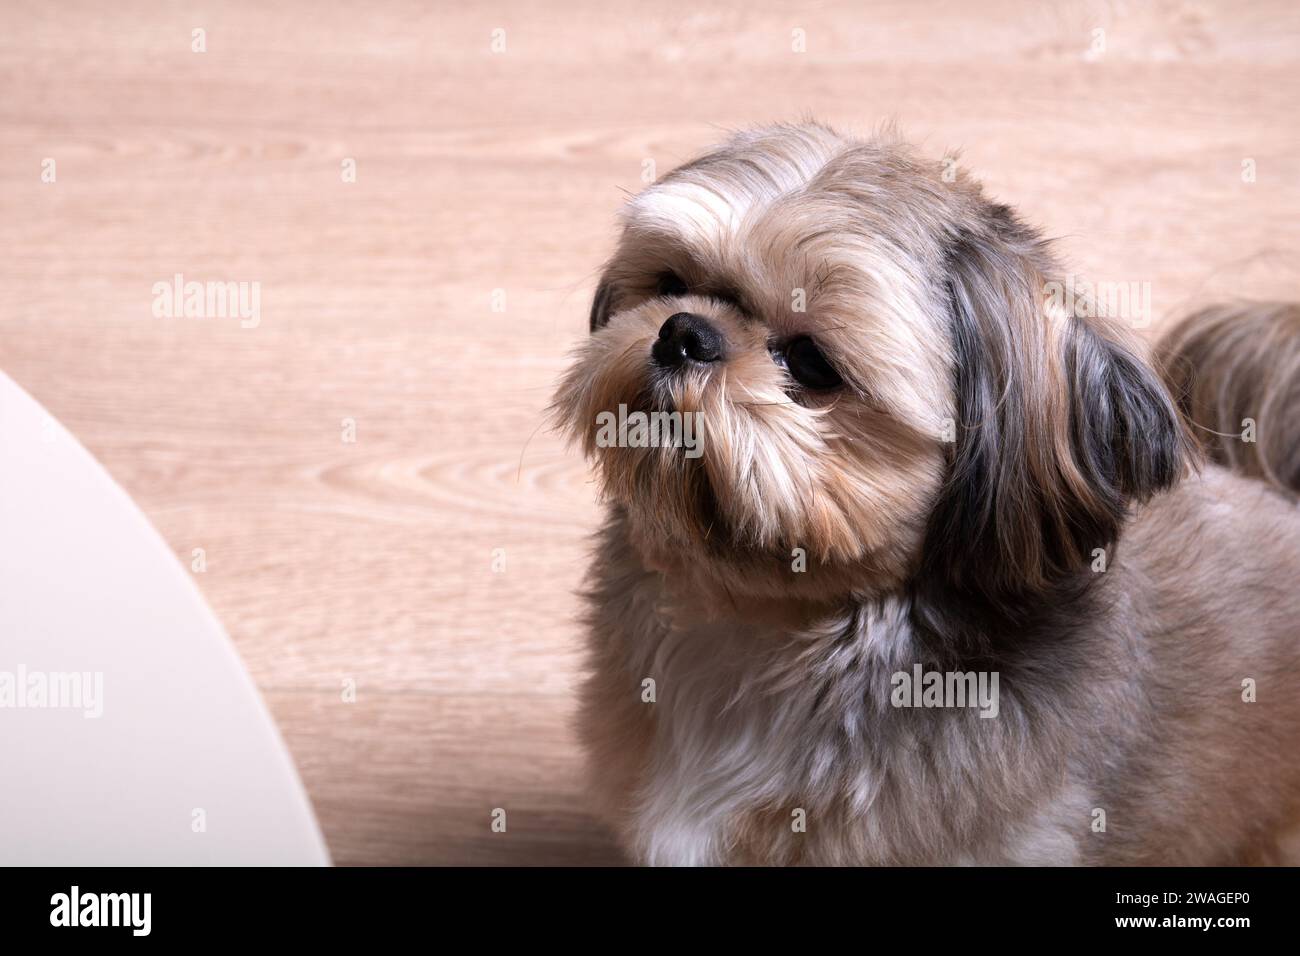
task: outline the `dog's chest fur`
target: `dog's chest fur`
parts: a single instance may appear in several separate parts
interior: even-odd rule
[[[913,634],[903,602],[895,600],[849,608],[801,629],[737,621],[722,612],[710,619],[674,598],[659,576],[640,569],[615,545],[596,598],[595,673],[586,688],[585,734],[594,759],[637,751],[621,778],[593,766],[595,783],[623,791],[606,794],[608,805],[619,807],[624,840],[644,862],[663,864],[759,863],[1075,863],[1089,821],[1088,767],[1072,759],[1078,748],[1053,745],[1117,734],[1116,726],[1063,726],[1064,713],[1089,713],[1086,702],[1061,698],[1072,691],[1047,685],[1044,676],[1070,666],[1058,651],[1050,667],[1013,668],[1000,674],[998,717],[983,719],[977,707],[908,708],[891,704],[891,675],[931,665]],[[1106,674],[1089,674],[1091,686],[1106,687]]]

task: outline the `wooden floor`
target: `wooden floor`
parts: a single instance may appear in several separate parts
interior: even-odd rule
[[[650,159],[662,173],[734,126],[810,115],[864,133],[891,116],[936,158],[957,149],[993,190],[1055,236],[1077,269],[1095,279],[1150,282],[1155,321],[1222,295],[1295,296],[1300,289],[1300,7],[1293,3],[970,4],[536,3],[102,2],[0,3],[0,366],[72,429],[137,501],[186,564],[204,548],[200,585],[270,701],[340,864],[617,863],[620,855],[586,810],[570,723],[580,658],[574,594],[597,513],[584,463],[538,426],[566,352],[583,335],[595,271],[613,242],[612,217]],[[261,283],[260,324],[244,329],[237,318],[156,318],[153,284],[185,279]],[[507,810],[507,832],[490,831],[494,807]],[[206,52],[192,52],[194,28],[203,28]]]

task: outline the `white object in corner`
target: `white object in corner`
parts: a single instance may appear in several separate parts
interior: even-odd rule
[[[36,402],[0,372],[0,865],[326,865],[330,862],[316,820],[285,745],[227,636],[181,564],[130,498],[84,448]]]

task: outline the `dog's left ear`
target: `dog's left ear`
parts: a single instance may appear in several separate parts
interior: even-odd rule
[[[606,324],[613,312],[614,294],[613,282],[606,271],[599,281],[590,310],[589,319],[589,331],[594,332]]]
[[[1115,542],[1129,506],[1178,481],[1191,448],[1185,426],[1162,382],[1107,320],[1088,317],[1086,306],[1053,309],[1048,277],[1057,267],[1042,241],[1003,207],[989,205],[984,221],[956,236],[946,255],[946,288],[954,348],[957,420],[947,482],[932,513],[921,569],[935,583],[1009,608],[1090,566],[1098,552]]]

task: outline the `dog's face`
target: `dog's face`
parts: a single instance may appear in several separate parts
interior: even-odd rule
[[[1098,325],[1050,305],[1050,258],[1037,238],[963,176],[920,161],[897,142],[851,142],[818,125],[747,133],[663,178],[628,204],[619,246],[601,280],[591,314],[591,336],[558,390],[555,411],[594,460],[605,495],[625,516],[631,542],[650,566],[740,595],[864,596],[902,587],[929,568],[952,585],[985,591],[1041,585],[1112,542],[1128,500],[1175,480],[1184,436],[1175,412],[1152,373]],[[636,412],[687,415],[698,429],[696,451],[673,439],[687,419],[658,418],[658,442],[636,434]]]

